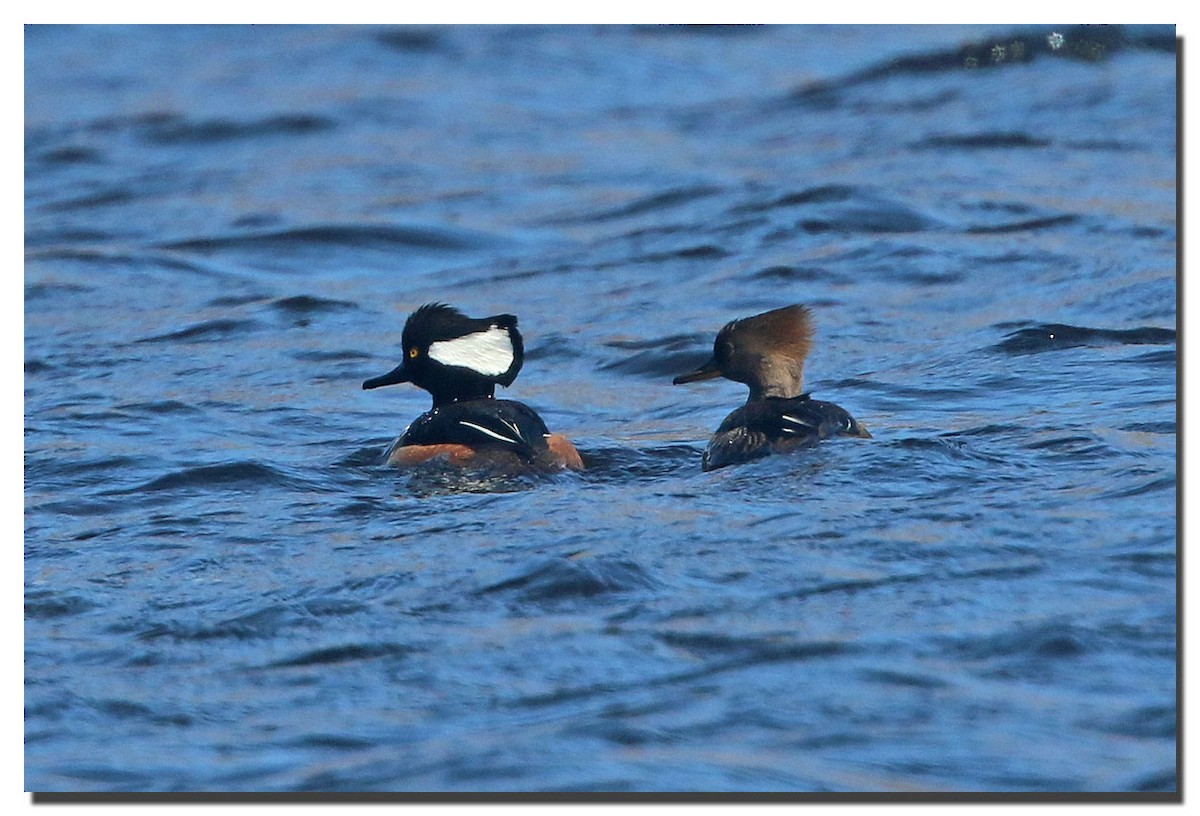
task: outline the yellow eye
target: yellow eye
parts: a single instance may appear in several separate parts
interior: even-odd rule
[[[419,356],[419,351],[417,347],[412,347],[408,353],[409,358],[414,359]]]

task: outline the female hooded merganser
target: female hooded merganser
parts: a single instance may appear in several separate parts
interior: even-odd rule
[[[523,365],[523,341],[514,315],[504,314],[475,320],[444,304],[430,303],[419,308],[408,317],[402,333],[403,362],[392,371],[364,382],[364,390],[408,381],[432,394],[433,408],[416,419],[385,453],[387,464],[407,468],[438,456],[453,464],[525,470],[583,469],[582,461],[575,447],[561,435],[551,434],[537,412],[522,403],[494,398],[495,385],[510,386]]]
[[[703,456],[702,469],[706,471],[812,445],[829,436],[839,435],[869,438],[871,434],[842,408],[832,403],[814,400],[802,391],[803,365],[811,347],[813,331],[809,309],[802,305],[793,305],[730,322],[721,329],[715,340],[713,357],[696,371],[676,377],[672,383],[679,384],[721,376],[750,386],[750,395],[746,404],[726,417],[711,439]]]

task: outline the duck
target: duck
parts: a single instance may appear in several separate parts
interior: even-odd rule
[[[803,304],[794,304],[728,322],[716,335],[712,357],[697,369],[674,378],[675,385],[723,377],[749,386],[748,401],[728,415],[715,431],[702,455],[703,472],[813,446],[823,439],[839,436],[871,438],[870,432],[839,405],[814,399],[803,388],[803,368],[813,342],[813,323],[811,310]]]
[[[537,411],[520,401],[495,398],[496,386],[510,387],[524,364],[524,343],[515,314],[501,314],[474,319],[446,303],[434,302],[420,306],[408,316],[401,334],[402,362],[387,373],[363,381],[364,391],[407,382],[431,394],[432,408],[416,418],[385,452],[383,461],[392,467],[409,468],[433,462],[522,473],[582,470],[585,465],[576,447],[564,435],[551,433]]]

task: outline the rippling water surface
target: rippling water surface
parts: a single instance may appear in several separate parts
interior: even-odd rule
[[[1176,65],[1174,28],[171,28],[27,27],[25,43],[25,782],[30,790],[1168,791],[1176,788]],[[579,445],[589,470],[532,483],[397,473],[378,464],[383,449],[429,402],[411,386],[363,393],[360,382],[395,365],[404,316],[435,299],[473,314],[518,313],[530,354],[508,397],[525,401]],[[699,459],[707,437],[746,392],[727,380],[673,388],[670,379],[702,361],[726,320],[797,301],[812,305],[819,328],[806,386],[851,411],[875,435],[704,474]]]

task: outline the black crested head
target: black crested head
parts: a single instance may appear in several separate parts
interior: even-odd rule
[[[504,314],[483,318],[470,318],[451,306],[441,303],[430,303],[420,307],[409,316],[402,333],[403,361],[393,372],[364,382],[363,388],[372,388],[400,382],[410,382],[430,392],[435,406],[458,401],[493,397],[495,385],[508,386],[514,381],[523,363],[523,341],[514,315]]]

